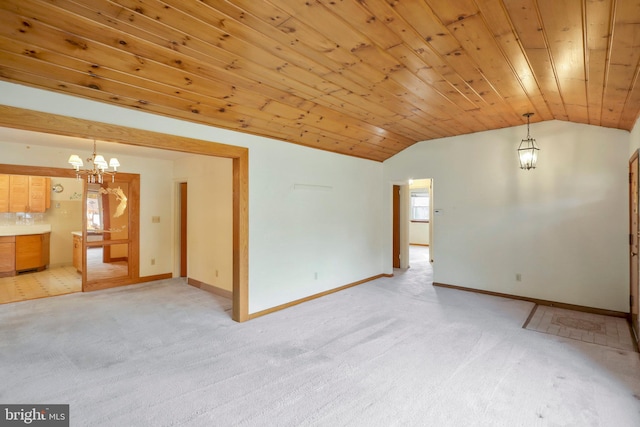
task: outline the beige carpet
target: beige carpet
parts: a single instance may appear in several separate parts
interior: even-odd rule
[[[74,294],[0,306],[0,403],[69,403],[72,426],[512,426],[599,426],[636,427],[640,425],[640,361],[638,353],[530,331],[522,328],[534,304],[431,286],[429,265],[413,252],[410,270],[241,324],[229,320],[230,301],[187,285],[178,279],[84,294]]]

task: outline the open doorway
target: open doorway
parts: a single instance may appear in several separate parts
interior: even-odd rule
[[[426,256],[429,262],[433,263],[433,180],[428,178],[412,179],[401,185],[393,185],[393,232],[393,246],[392,251],[394,268],[411,268],[411,248],[420,248],[421,256]]]
[[[427,270],[431,271],[431,267],[430,262],[432,262],[431,250],[432,220],[432,205],[431,201],[432,185],[432,179],[414,179],[409,185],[409,230],[408,234],[409,244],[409,264],[412,268],[415,267]]]
[[[248,231],[248,149],[244,147],[234,146],[213,142],[137,129],[29,110],[6,106],[0,106],[0,126],[59,135],[83,138],[87,138],[87,130],[90,129],[92,138],[125,145],[132,145],[229,159],[231,164],[232,198],[232,288],[232,318],[238,322],[249,320],[248,305],[248,254],[249,250]]]

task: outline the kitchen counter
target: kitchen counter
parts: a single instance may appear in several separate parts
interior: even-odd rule
[[[0,226],[0,236],[9,236],[28,235],[48,233],[51,232],[51,224],[35,224],[33,225],[12,225]]]

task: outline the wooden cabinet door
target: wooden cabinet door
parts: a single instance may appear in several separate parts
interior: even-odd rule
[[[78,272],[82,272],[82,237],[75,235],[73,237],[73,265]]]
[[[7,273],[15,271],[15,236],[2,236],[0,239],[0,273]]]
[[[46,197],[49,190],[46,185],[47,178],[39,176],[29,176],[29,207],[27,211],[28,212],[42,213],[46,211]]]
[[[9,212],[27,212],[29,204],[29,177],[21,175],[10,175],[9,194]]]
[[[40,267],[44,267],[48,265],[50,261],[50,233],[43,233],[41,236],[41,254]]]
[[[40,267],[42,256],[42,235],[37,234],[35,235],[24,235],[16,236],[15,250],[16,264],[16,271],[20,271],[34,269]]]
[[[0,213],[9,212],[9,194],[10,176],[6,174],[0,174]]]

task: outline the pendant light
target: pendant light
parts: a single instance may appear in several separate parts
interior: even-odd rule
[[[530,117],[535,113],[526,113],[522,115],[527,118],[527,135],[526,139],[522,139],[518,149],[518,153],[520,164],[520,168],[526,170],[535,169],[537,161],[539,148],[537,146],[535,139],[530,136],[529,130],[530,122]]]
[[[113,183],[117,172],[117,168],[120,164],[117,158],[111,158],[108,164],[103,156],[96,153],[96,142],[94,139],[93,150],[93,155],[86,160],[92,165],[91,169],[81,170],[80,168],[84,166],[81,157],[75,154],[71,155],[68,161],[76,171],[76,176],[79,180],[84,175],[86,175],[88,183],[98,183],[102,184],[104,175],[110,176]],[[110,167],[113,168],[113,171],[106,170]]]

